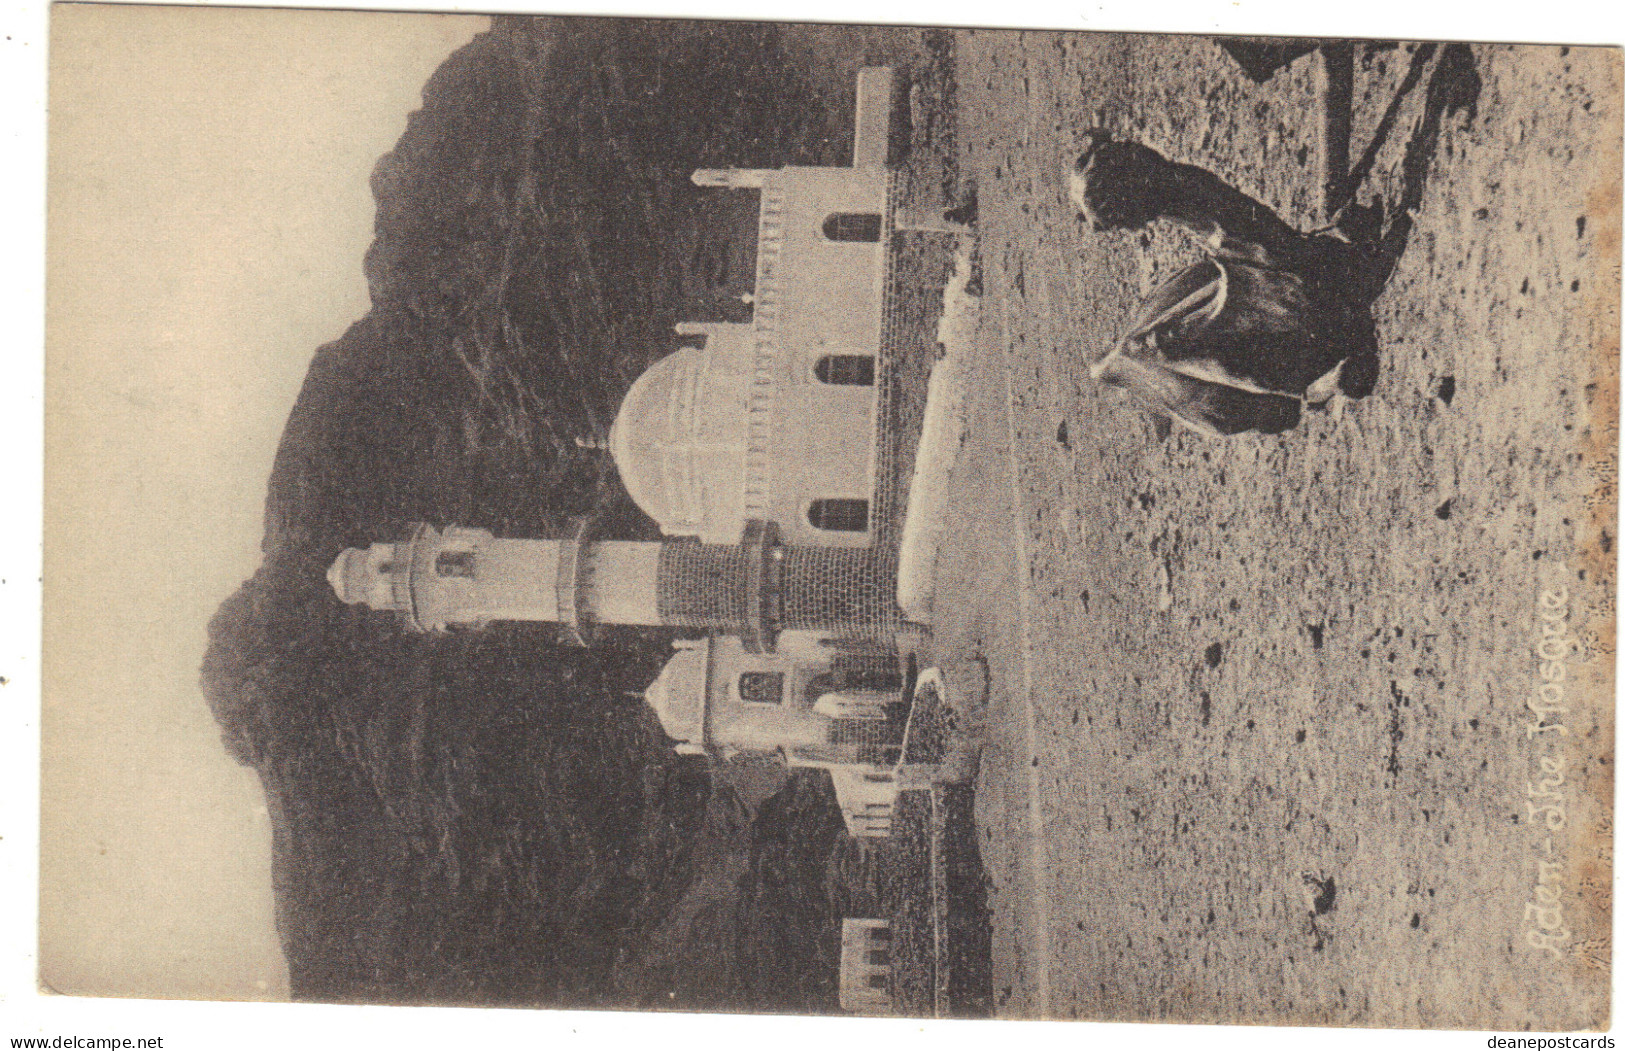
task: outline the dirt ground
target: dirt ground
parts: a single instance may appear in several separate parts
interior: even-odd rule
[[[1303,59],[1262,86],[1247,80],[1210,39],[968,32],[957,40],[959,173],[978,185],[985,298],[972,436],[955,478],[957,531],[942,554],[935,646],[952,676],[992,667],[988,743],[976,800],[993,915],[993,986],[1000,1015],[1544,1029],[1606,1025],[1612,780],[1613,488],[1617,434],[1620,64],[1614,52],[1481,47],[1468,56],[1481,90],[1428,124],[1428,86],[1439,62],[1407,46],[1358,54],[1352,155],[1381,136],[1359,199],[1418,202],[1415,226],[1376,310],[1383,368],[1373,396],[1310,415],[1290,433],[1215,441],[1177,430],[1163,436],[1146,414],[1090,379],[1087,366],[1109,349],[1143,295],[1196,249],[1177,231],[1089,233],[1065,200],[1065,181],[1082,131],[1097,124],[1217,172],[1305,228],[1322,223],[1315,58]],[[1565,711],[1533,713],[1542,607],[1580,641],[1565,662]]]

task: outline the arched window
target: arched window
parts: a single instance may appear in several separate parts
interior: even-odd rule
[[[435,570],[438,576],[444,578],[471,578],[475,576],[474,552],[470,551],[447,551],[439,554],[436,559]]]
[[[873,213],[848,213],[842,212],[830,214],[823,223],[822,230],[824,237],[830,241],[843,242],[866,242],[873,243],[879,241],[882,223],[881,215]]]
[[[815,376],[821,383],[833,385],[874,386],[875,365],[873,356],[853,354],[824,355],[815,365]]]
[[[738,685],[740,699],[745,702],[761,704],[782,704],[784,675],[780,673],[760,672],[747,672],[740,675]]]
[[[812,501],[807,512],[808,521],[815,528],[829,531],[852,532],[864,532],[868,530],[869,504],[866,499],[838,498],[826,498]]]
[[[837,676],[827,671],[814,676],[807,681],[803,690],[803,695],[807,704],[812,705],[824,694],[837,690],[841,684]]]

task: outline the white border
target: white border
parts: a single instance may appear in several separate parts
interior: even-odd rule
[[[387,1047],[392,1048],[665,1045],[677,1048],[754,1041],[793,1049],[859,1039],[901,1046],[961,1047],[1016,1040],[1032,1048],[1190,1044],[1216,1048],[1367,1048],[1375,1038],[1394,1051],[1417,1047],[1485,1047],[1484,1034],[1061,1023],[945,1023],[731,1016],[570,1014],[558,1012],[217,1004],[72,999],[38,995],[33,985],[38,805],[39,550],[45,77],[47,14],[42,0],[0,2],[0,129],[7,207],[4,227],[6,351],[0,358],[5,456],[0,459],[7,511],[0,515],[0,677],[0,739],[10,742],[0,786],[0,933],[0,1048],[20,1036],[163,1036],[165,1048]],[[855,0],[780,0],[774,5],[740,0],[574,0],[556,13],[592,13],[1003,26],[1116,30],[1617,44],[1625,40],[1625,4],[1563,0],[1518,5],[1417,3],[1413,0],[1369,0],[1356,4],[1303,4],[1301,0],[1115,1],[1072,6],[1043,0],[1006,0],[998,5],[897,0],[878,6]],[[506,13],[536,8],[513,0],[488,0],[482,4],[358,1],[340,5],[327,0],[303,6]]]

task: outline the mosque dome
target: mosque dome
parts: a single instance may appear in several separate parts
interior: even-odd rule
[[[638,506],[670,536],[698,536],[712,542],[733,542],[743,524],[747,379],[728,368],[722,359],[699,348],[685,347],[654,364],[631,386],[610,433],[609,447],[624,485]]]
[[[657,716],[667,736],[677,742],[704,745],[706,737],[705,715],[708,667],[710,663],[710,639],[678,643],[679,649],[668,661],[658,677],[644,692],[644,697]]]

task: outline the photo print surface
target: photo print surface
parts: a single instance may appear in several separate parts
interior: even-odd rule
[[[562,1008],[1563,1030],[1609,1025],[1619,324],[1621,59],[1614,48],[512,16],[485,17],[59,5],[53,27],[41,983],[63,993]]]

